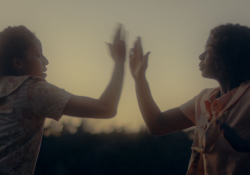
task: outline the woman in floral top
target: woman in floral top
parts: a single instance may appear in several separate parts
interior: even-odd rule
[[[212,29],[205,46],[205,51],[199,56],[200,62],[199,66],[203,77],[217,80],[220,86],[216,88],[205,89],[192,99],[180,106],[163,112],[160,111],[151,94],[145,73],[147,68],[148,58],[149,52],[143,56],[140,38],[138,38],[130,54],[130,66],[132,75],[135,81],[138,101],[141,112],[150,134],[155,135],[162,135],[167,134],[195,126],[195,134],[192,149],[192,153],[187,173],[187,175],[229,175],[250,174],[250,146],[249,142],[250,138],[250,71],[250,28],[244,26],[229,24],[221,25]]]
[[[43,55],[41,42],[37,37],[24,26],[9,27],[0,33],[0,175],[33,175],[41,143],[43,131],[43,127],[46,117],[52,118],[58,121],[63,114],[71,116],[80,117],[98,118],[102,119],[115,117],[122,87],[124,71],[124,63],[126,55],[125,43],[121,38],[121,34],[122,26],[119,27],[115,36],[113,44],[109,44],[111,55],[115,63],[115,66],[111,80],[108,86],[99,99],[95,99],[86,97],[72,95],[64,90],[46,82],[45,78],[48,62],[47,58]]]

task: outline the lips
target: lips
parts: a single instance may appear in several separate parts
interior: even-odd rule
[[[201,62],[199,65],[199,69],[200,71],[204,70],[204,66],[202,66]]]
[[[200,64],[199,69],[200,71],[204,70],[204,66],[201,66]]]
[[[43,72],[42,74],[44,78],[45,76],[46,78],[47,74]]]
[[[42,75],[45,77],[48,75],[45,73],[47,70],[46,66],[43,70]]]

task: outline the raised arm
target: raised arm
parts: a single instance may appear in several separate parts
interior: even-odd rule
[[[126,54],[126,47],[124,39],[123,41],[124,36],[122,36],[122,25],[118,29],[116,34],[114,38],[113,44],[108,44],[110,50],[111,56],[115,63],[114,70],[110,81],[107,87],[99,99],[95,99],[87,97],[77,96],[72,96],[69,100],[64,109],[63,114],[71,116],[79,117],[98,118],[110,118],[115,116],[117,111],[118,104],[120,97],[122,88],[124,73],[124,65]]]
[[[134,48],[131,49],[130,54],[130,67],[131,73],[135,81],[136,92],[139,106],[142,116],[145,122],[149,132],[152,135],[162,135],[185,129],[195,125],[181,112],[180,108],[175,108],[162,112],[160,110],[153,98],[150,91],[149,85],[146,79],[146,71],[148,64],[148,58],[149,52],[143,56],[143,52],[141,44],[140,38],[138,38],[135,43]]]

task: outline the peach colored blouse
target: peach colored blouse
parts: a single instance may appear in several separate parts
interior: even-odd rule
[[[189,101],[180,106],[181,111],[195,124],[195,135],[192,147],[192,152],[189,164],[187,175],[231,175],[250,174],[250,153],[240,153],[235,151],[222,135],[218,125],[216,123],[216,119],[219,119],[228,124],[234,129],[235,129],[240,136],[245,139],[250,140],[250,81],[241,84],[240,87],[234,89],[218,98],[217,98],[220,88],[206,89]]]

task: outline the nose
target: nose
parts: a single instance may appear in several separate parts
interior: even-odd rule
[[[49,63],[48,59],[44,56],[43,57],[43,63],[44,65],[48,65]]]
[[[199,57],[200,60],[204,60],[204,57],[205,53],[206,52],[202,53]]]

